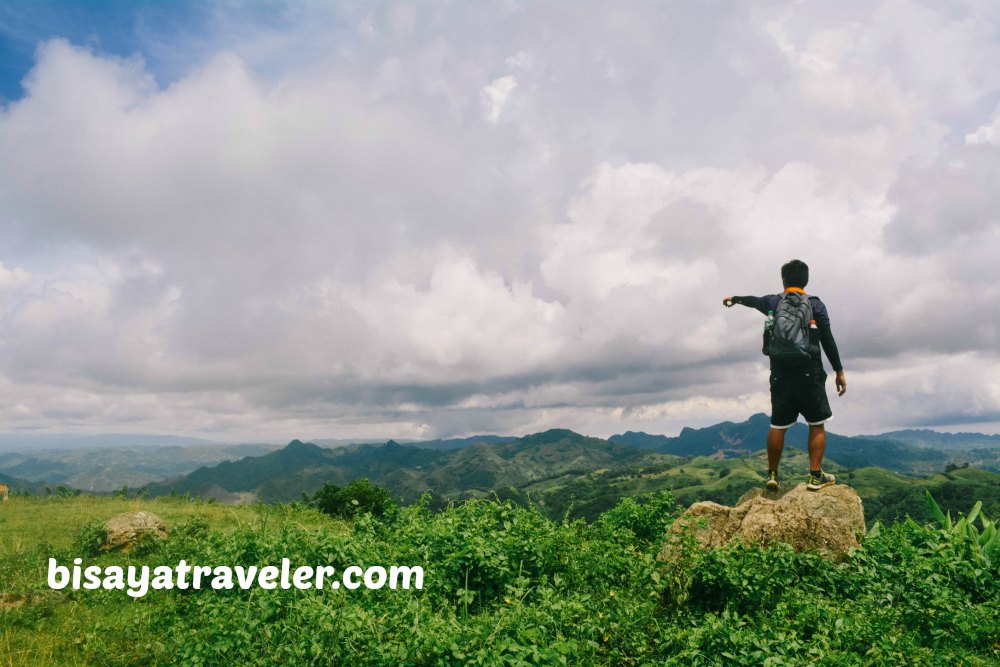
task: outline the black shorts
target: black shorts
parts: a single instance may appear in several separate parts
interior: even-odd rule
[[[770,388],[772,408],[771,419],[771,427],[778,429],[787,429],[795,423],[800,413],[808,425],[820,425],[832,417],[832,413],[825,389],[826,373],[822,370],[811,366],[803,369],[776,370],[772,369],[770,377]]]

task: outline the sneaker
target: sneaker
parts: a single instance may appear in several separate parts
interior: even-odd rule
[[[769,491],[777,491],[780,485],[776,471],[770,471],[769,476],[765,484],[765,489]]]
[[[832,485],[836,483],[836,479],[834,475],[820,471],[820,475],[814,476],[811,472],[809,476],[809,481],[807,485],[807,489],[813,491]]]

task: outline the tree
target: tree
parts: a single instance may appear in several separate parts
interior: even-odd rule
[[[303,494],[303,501],[330,515],[345,518],[349,518],[357,514],[366,512],[378,517],[384,516],[396,507],[389,491],[372,483],[366,478],[353,481],[344,488],[328,482],[311,496]]]

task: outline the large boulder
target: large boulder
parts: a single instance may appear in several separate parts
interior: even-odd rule
[[[749,491],[732,508],[708,501],[695,503],[672,525],[661,557],[667,558],[678,537],[686,532],[691,531],[703,547],[717,547],[736,541],[761,543],[784,542],[798,551],[815,550],[835,558],[860,545],[859,537],[865,534],[863,506],[859,495],[849,486],[838,484],[810,492],[803,483],[777,492],[767,492],[760,488]]]
[[[167,537],[166,525],[156,514],[144,511],[122,513],[108,520],[105,524],[106,537],[101,547],[102,552],[120,549],[127,554],[138,544],[148,539],[163,539]]]

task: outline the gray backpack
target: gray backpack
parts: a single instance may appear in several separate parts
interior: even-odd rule
[[[811,355],[810,324],[813,319],[812,306],[807,295],[797,292],[784,292],[773,315],[773,320],[769,320],[766,326],[763,352],[780,365],[794,365],[808,361]]]

